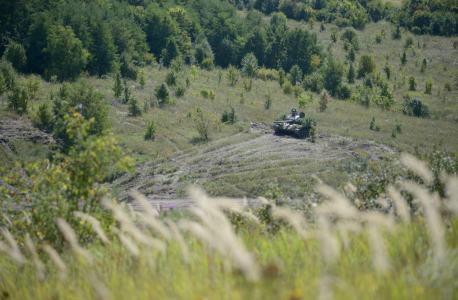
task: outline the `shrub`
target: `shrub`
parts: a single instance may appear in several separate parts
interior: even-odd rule
[[[293,92],[293,88],[292,84],[288,81],[286,81],[283,85],[282,89],[283,89],[284,94],[289,95]]]
[[[55,222],[57,218],[64,218],[74,229],[80,243],[84,244],[93,243],[93,231],[88,224],[74,217],[73,212],[81,210],[99,219],[103,228],[115,225],[114,219],[101,208],[101,203],[104,198],[109,197],[109,190],[103,183],[109,167],[117,162],[116,167],[130,172],[133,167],[131,158],[122,157],[122,148],[118,146],[114,137],[108,134],[101,136],[89,136],[88,130],[92,125],[81,115],[72,110],[69,115],[65,115],[64,120],[69,135],[75,138],[75,146],[70,149],[67,155],[59,154],[52,160],[43,160],[24,167],[30,176],[24,181],[18,170],[17,174],[8,179],[22,192],[4,191],[9,196],[3,195],[2,199],[9,200],[13,203],[29,203],[31,223],[23,221],[12,228],[23,240],[27,233],[22,229],[24,225],[35,233],[31,238],[50,245],[59,250],[63,249],[65,240]],[[30,179],[31,185],[27,184]]]
[[[195,81],[198,76],[198,72],[197,68],[193,65],[192,64],[191,71],[191,75],[194,81]]]
[[[140,85],[143,90],[146,84],[147,77],[146,73],[144,69],[140,69],[142,70],[139,70],[138,75],[138,79]]]
[[[203,98],[208,99],[210,96],[210,90],[206,89],[201,89],[200,93]]]
[[[415,91],[417,87],[417,81],[414,75],[410,76],[408,80],[409,90]]]
[[[347,79],[349,83],[353,83],[355,82],[356,74],[355,69],[352,63],[351,62],[348,73],[347,74]]]
[[[373,117],[370,123],[370,127],[369,125],[370,130],[374,130],[376,122],[375,124],[375,117]]]
[[[169,71],[166,75],[165,82],[166,82],[168,86],[172,86],[176,85],[178,78],[175,72],[173,71]]]
[[[221,69],[222,68],[218,68],[217,76],[218,78],[218,84],[221,84],[222,79],[223,75],[223,73]]]
[[[170,64],[170,69],[174,71],[175,73],[179,73],[182,70],[183,66],[183,61],[181,57],[177,57],[172,60]]]
[[[413,46],[414,42],[413,38],[411,37],[413,36],[408,36],[405,41],[404,45],[404,49],[407,49]]]
[[[403,55],[402,53],[400,60],[401,58],[401,65],[405,65],[407,61],[407,56],[405,51],[404,50]]]
[[[269,92],[264,96],[265,100],[264,105],[266,110],[270,109],[272,105],[272,96],[270,92]]]
[[[45,128],[49,128],[52,125],[53,121],[53,117],[50,111],[49,103],[50,102],[46,101],[39,105],[35,118],[36,122],[40,125]]]
[[[8,109],[14,110],[17,113],[23,115],[21,114],[27,113],[28,102],[29,98],[28,97],[28,93],[26,89],[19,87],[14,87],[8,95]]]
[[[342,34],[341,36],[341,40],[345,42],[346,41],[351,45],[352,45],[355,51],[358,51],[359,49],[359,43],[357,31],[351,28],[346,28]]]
[[[183,97],[186,91],[186,86],[182,83],[181,82],[177,84],[175,91],[175,95],[178,97]]]
[[[312,124],[310,126],[309,136],[310,135],[312,143],[315,143],[316,141],[316,125]]]
[[[229,111],[225,109],[223,112],[221,119],[221,122],[226,123],[233,124],[236,122],[237,118],[234,106],[230,104],[229,105]]]
[[[117,72],[115,76],[115,82],[113,88],[112,86],[113,93],[114,91],[114,96],[117,98],[121,96],[123,92],[122,80],[121,73],[119,72]]]
[[[298,98],[298,107],[301,108],[305,107],[305,106],[311,102],[312,102],[313,98],[313,93],[312,93],[308,92],[310,93],[302,93]]]
[[[338,93],[339,98],[345,100],[350,99],[352,92],[352,91],[351,87],[347,84],[343,83],[344,84],[341,84],[339,88]]]
[[[155,96],[158,100],[158,103],[161,107],[170,103],[170,93],[166,84],[164,83],[162,83],[155,88]]]
[[[398,23],[395,28],[392,32],[392,35],[393,39],[401,39],[402,36],[401,33],[400,25]]]
[[[213,69],[214,67],[214,62],[213,58],[205,58],[201,63],[202,68],[203,68],[209,71]]]
[[[244,90],[248,92],[250,92],[252,88],[253,79],[251,78],[244,78],[243,81]]]
[[[282,87],[286,80],[286,78],[285,73],[283,69],[280,69],[278,72],[278,80],[280,87]]]
[[[136,68],[134,64],[134,61],[129,53],[125,52],[123,52],[119,57],[120,71],[123,78],[127,78],[133,80],[137,80],[137,73]]]
[[[351,47],[348,54],[348,59],[352,62],[354,62],[356,58],[356,52],[354,48],[355,47]]]
[[[405,115],[427,118],[431,117],[430,116],[430,112],[429,107],[426,103],[424,103],[420,98],[414,97],[407,100],[406,101],[402,110]]]
[[[423,74],[425,73],[426,69],[426,64],[422,63],[420,69],[420,73]]]
[[[376,33],[374,37],[377,44],[381,44],[383,37],[381,33]]]
[[[213,101],[216,97],[216,93],[212,90],[210,90],[209,94],[209,98]]]
[[[319,109],[322,113],[323,112],[327,109],[328,104],[330,101],[330,96],[327,91],[323,89],[319,96]]]
[[[431,94],[432,92],[433,83],[433,79],[431,77],[425,81],[425,93],[427,94]]]
[[[239,72],[235,66],[233,66],[230,64],[228,68],[227,77],[228,81],[229,81],[231,86],[235,86],[238,80],[239,74]]]
[[[250,78],[253,78],[257,76],[258,68],[258,61],[255,55],[251,52],[251,53],[246,54],[241,63],[242,67],[242,72],[247,76]]]
[[[0,95],[2,95],[7,89],[6,83],[4,79],[3,74],[4,73],[0,72]]]
[[[336,44],[338,37],[339,29],[336,25],[332,25],[334,26],[331,26],[331,38],[334,44],[335,42]]]
[[[28,92],[29,98],[31,99],[35,99],[37,93],[41,86],[41,82],[40,78],[34,75],[30,75],[28,79],[26,84]]]
[[[294,86],[298,83],[296,82],[300,82],[302,78],[302,71],[299,67],[298,65],[294,65],[291,69],[288,77],[293,86]]]
[[[128,104],[128,108],[129,116],[136,117],[136,116],[140,116],[142,113],[141,107],[140,106],[139,101],[137,97],[133,96],[129,101]]]
[[[386,61],[384,68],[385,73],[388,80],[390,79],[391,73],[391,65],[389,61]]]
[[[445,80],[444,85],[444,89],[447,91],[452,91],[452,82],[449,80]]]
[[[303,86],[305,90],[309,90],[313,92],[317,92],[321,91],[322,87],[322,85],[321,76],[319,72],[315,72],[310,75],[304,78],[302,86]]]
[[[411,32],[416,35],[420,35],[421,33],[421,29],[418,27],[417,26],[413,26],[411,29]]]
[[[157,130],[157,123],[155,120],[152,120],[148,121],[146,129],[144,135],[144,139],[147,140],[154,140]]]
[[[377,68],[377,64],[373,56],[369,54],[363,54],[360,58],[358,68],[358,77],[365,77],[367,73],[368,74],[375,72]]]
[[[0,61],[0,72],[2,73],[4,81],[6,88],[5,90],[12,90],[17,84],[17,74],[11,63],[5,59],[2,58]]]
[[[26,50],[25,50],[23,45],[20,44],[13,41],[11,41],[7,47],[4,53],[4,57],[10,62],[15,69],[20,71],[23,70],[23,69],[26,64],[27,59],[26,58]]]
[[[211,136],[211,134],[215,127],[215,123],[208,116],[200,107],[197,107],[196,112],[194,119],[195,128],[199,134],[200,138],[205,140],[209,140]]]

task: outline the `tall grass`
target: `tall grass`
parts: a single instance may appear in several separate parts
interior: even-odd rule
[[[5,228],[2,232],[5,242],[0,244],[0,249],[5,255],[0,256],[0,294],[9,299],[314,299],[435,299],[440,295],[448,299],[456,298],[458,293],[454,287],[458,268],[458,219],[457,178],[443,175],[448,197],[441,199],[414,182],[401,182],[402,194],[393,188],[389,189],[389,198],[383,199],[387,204],[384,212],[359,211],[347,197],[320,182],[317,192],[330,199],[315,208],[311,223],[301,212],[262,198],[263,209],[273,220],[282,225],[275,230],[271,223],[262,222],[252,214],[249,206],[237,204],[226,198],[210,198],[202,191],[196,188],[189,192],[198,204],[191,209],[199,221],[183,219],[176,223],[170,219],[162,222],[156,210],[149,205],[144,197],[137,193],[132,194],[143,208],[142,212],[127,213],[126,208],[112,202],[104,203],[113,213],[120,226],[110,228],[113,233],[109,242],[105,233],[97,229],[94,242],[85,250],[79,245],[71,226],[60,218],[57,223],[70,247],[59,254],[46,244],[35,245],[27,238],[28,255]],[[427,181],[430,172],[422,163],[407,155],[402,161],[410,170]],[[97,228],[97,220],[82,213],[76,213],[78,217]],[[407,203],[406,196],[413,197],[412,206]]]

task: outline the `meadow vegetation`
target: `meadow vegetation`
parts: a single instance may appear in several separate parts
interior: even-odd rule
[[[458,186],[458,70],[455,63],[458,53],[452,46],[457,34],[457,13],[453,1],[293,1],[289,0],[221,1],[26,1],[0,1],[0,57],[0,189],[1,205],[0,270],[0,299],[167,299],[298,299],[319,298],[328,299],[457,298],[458,238]],[[272,121],[284,119],[293,107],[306,114],[303,124],[312,126],[308,138],[295,140],[270,133]],[[151,196],[192,197],[198,205],[189,211],[178,211],[172,206],[159,208],[149,205],[146,196]],[[255,204],[239,204],[210,197],[259,198]]]

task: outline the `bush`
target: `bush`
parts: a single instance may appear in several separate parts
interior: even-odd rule
[[[432,92],[433,83],[433,79],[431,78],[430,78],[425,81],[425,93],[427,94],[431,94]]]
[[[338,37],[339,30],[338,26],[334,25],[332,26],[331,27],[331,38],[334,44],[335,42],[336,44]]]
[[[417,26],[413,26],[411,29],[411,32],[416,35],[420,35],[421,33],[421,29],[418,27]]]
[[[400,25],[398,23],[395,28],[392,32],[392,35],[393,39],[401,39],[402,36],[401,33]]]
[[[15,69],[20,71],[23,70],[24,66],[25,66],[27,61],[26,56],[26,51],[22,45],[18,43],[11,41],[7,47],[4,53],[4,57],[10,62]]]
[[[242,67],[242,72],[247,76],[250,78],[253,78],[257,76],[258,68],[258,61],[256,57],[253,53],[249,53],[247,54],[246,54],[241,63]]]
[[[28,97],[28,93],[26,89],[19,87],[14,87],[8,95],[8,109],[14,110],[17,113],[23,115],[21,114],[27,113],[28,102],[29,98]]]
[[[417,81],[414,75],[413,75],[411,76],[410,76],[408,80],[409,90],[414,91],[416,90],[417,86]]]
[[[402,53],[400,60],[401,58],[401,65],[405,65],[407,62],[407,55],[405,51],[404,50],[403,55]]]
[[[141,86],[141,87],[143,90],[146,84],[147,77],[146,73],[144,69],[140,69],[142,70],[139,70],[138,75],[138,81]]]
[[[358,77],[364,77],[368,74],[375,72],[377,68],[377,64],[373,56],[369,54],[363,54],[360,58],[358,68]]]
[[[294,86],[298,83],[296,82],[300,82],[302,78],[302,71],[299,67],[298,65],[294,65],[291,69],[288,77],[293,86]]]
[[[280,69],[278,72],[278,80],[280,87],[282,87],[286,80],[286,78],[285,73],[283,69]]]
[[[303,92],[303,88],[300,86],[293,86],[293,94],[296,98],[300,96]]]
[[[121,96],[123,92],[123,88],[122,81],[121,73],[119,72],[117,72],[115,76],[115,82],[113,88],[112,86],[113,93],[114,91],[114,96],[117,98]]]
[[[46,101],[39,105],[36,115],[35,119],[38,124],[45,128],[48,128],[52,126],[53,122],[53,117],[50,111],[49,103]]]
[[[302,93],[298,98],[298,107],[301,108],[305,107],[305,106],[311,102],[312,102],[313,98],[313,93]]]
[[[221,119],[221,122],[224,123],[234,124],[236,122],[237,118],[234,106],[230,104],[229,105],[229,111],[225,109],[223,112]]]
[[[288,81],[286,81],[283,85],[282,89],[283,89],[284,94],[289,95],[293,92],[293,88],[292,84]]]
[[[330,101],[330,96],[327,91],[323,89],[319,96],[319,108],[320,112],[324,112],[327,108],[328,104]]]
[[[408,36],[405,41],[404,46],[405,49],[407,49],[413,46],[414,42],[413,38],[411,37],[413,36]]]
[[[355,82],[356,74],[355,69],[352,63],[351,62],[348,73],[347,74],[347,79],[349,83],[353,83]]]
[[[269,92],[264,96],[265,100],[264,105],[266,110],[270,109],[272,105],[272,96],[270,92]]]
[[[388,80],[390,80],[391,72],[391,65],[389,61],[386,61],[384,68],[385,73]]]
[[[158,103],[161,107],[170,103],[170,94],[166,84],[164,83],[162,83],[155,88],[155,96],[158,100]]]
[[[424,118],[428,118],[430,117],[430,113],[429,106],[425,103],[424,103],[420,98],[414,97],[407,100],[406,101],[402,110],[405,115],[420,117]]]
[[[322,85],[321,76],[319,72],[315,72],[310,75],[304,78],[302,85],[303,86],[305,90],[309,90],[316,93],[322,90]]]
[[[6,85],[6,90],[12,90],[17,84],[16,77],[17,79],[17,74],[11,63],[5,59],[2,58],[0,61],[0,72],[2,73],[4,81],[5,87]]]
[[[344,84],[341,84],[339,88],[338,93],[339,98],[345,100],[350,99],[352,92],[352,91],[351,87],[347,84],[343,83]]]
[[[357,31],[351,28],[346,28],[342,34],[341,36],[341,40],[345,42],[345,41],[352,45],[355,51],[358,51],[359,49],[359,43]]]
[[[227,77],[227,78],[229,81],[231,86],[235,86],[238,80],[239,74],[239,72],[235,66],[233,66],[230,64],[228,68]]]
[[[89,136],[88,130],[92,125],[81,115],[72,110],[69,115],[65,115],[64,120],[69,135],[75,138],[75,146],[70,149],[67,155],[57,154],[52,161],[45,160],[24,166],[30,176],[26,179],[21,175],[24,171],[17,170],[15,175],[8,179],[22,192],[3,190],[2,199],[17,203],[29,203],[31,223],[19,219],[17,224],[10,229],[23,240],[27,233],[22,229],[26,226],[34,233],[31,237],[35,242],[46,243],[59,250],[63,249],[65,240],[55,222],[57,218],[63,218],[72,226],[80,242],[84,245],[94,242],[94,231],[89,225],[74,216],[73,212],[82,210],[100,220],[104,229],[110,226],[116,226],[114,220],[111,215],[101,208],[101,203],[104,198],[109,197],[109,190],[103,183],[109,167],[117,162],[116,167],[130,172],[133,166],[130,158],[122,156],[122,148],[118,146],[114,137],[108,134],[99,137]]]
[[[202,68],[203,68],[209,71],[213,69],[214,67],[214,62],[213,58],[205,58],[201,63]]]
[[[200,138],[205,140],[209,140],[211,136],[211,134],[215,128],[215,123],[208,116],[200,107],[197,107],[196,112],[196,116],[195,114],[194,121],[195,127],[199,134]]]
[[[183,97],[186,91],[186,86],[182,83],[181,82],[177,84],[175,91],[175,95],[178,97]]]
[[[34,75],[30,75],[28,79],[26,84],[28,92],[29,98],[31,99],[35,99],[37,93],[41,86],[41,79],[38,77]]]
[[[200,93],[203,98],[208,99],[210,96],[210,90],[206,89],[201,89]]]
[[[178,78],[175,72],[173,71],[169,71],[166,75],[165,82],[166,82],[168,86],[172,86],[176,85]]]
[[[452,91],[452,82],[449,80],[445,80],[444,85],[444,89],[447,91]]]
[[[129,100],[128,104],[128,108],[129,116],[135,117],[137,116],[141,116],[142,112],[142,110],[140,106],[139,101],[137,97],[134,96]]]
[[[213,101],[216,97],[216,93],[212,90],[210,90],[209,94],[209,98]]]
[[[374,37],[377,44],[381,44],[383,37],[381,33],[376,33]]]
[[[154,120],[150,120],[152,121],[148,121],[146,129],[144,135],[144,139],[147,140],[153,140],[155,139],[155,135],[157,131],[157,122]]]
[[[4,79],[3,74],[4,73],[0,72],[0,97],[7,89],[6,83]]]

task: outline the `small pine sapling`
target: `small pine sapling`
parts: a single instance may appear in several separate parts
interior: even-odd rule
[[[137,97],[133,96],[134,97],[131,97],[128,103],[128,108],[129,116],[135,117],[140,116],[141,116],[142,112],[142,110],[140,106],[139,101]]]
[[[328,93],[324,88],[320,94],[319,99],[319,110],[320,112],[324,112],[327,108],[329,100],[330,102],[330,97]]]
[[[154,140],[157,130],[157,123],[155,120],[152,120],[148,121],[146,129],[144,135],[144,139],[147,140]]]
[[[278,72],[278,79],[280,86],[281,87],[282,87],[286,79],[285,73],[283,69],[280,69]]]
[[[146,73],[144,69],[141,69],[138,73],[138,80],[140,81],[138,81],[141,86],[141,87],[143,90],[146,84],[147,77]]]
[[[350,83],[354,83],[355,81],[356,76],[356,72],[354,67],[352,63],[351,62],[347,76],[348,82]]]
[[[113,92],[114,90],[114,96],[117,98],[121,96],[123,92],[124,89],[123,88],[121,73],[119,72],[117,72],[115,76],[115,82],[113,87],[112,88]]]
[[[263,97],[265,98],[264,105],[265,109],[268,110],[272,107],[272,96],[270,91]]]

